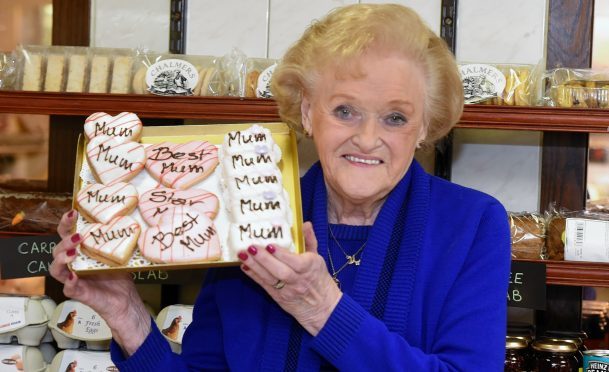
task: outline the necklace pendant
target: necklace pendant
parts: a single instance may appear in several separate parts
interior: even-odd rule
[[[340,289],[341,287],[340,282],[338,278],[333,276],[332,278],[335,283],[338,287]]]
[[[346,256],[348,266],[349,265],[356,264],[354,265],[359,266],[361,262],[361,260],[360,259],[356,259],[354,255],[350,256]]]

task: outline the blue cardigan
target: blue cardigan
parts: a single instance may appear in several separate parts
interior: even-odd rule
[[[415,160],[405,176],[389,195],[369,233],[368,243],[351,292],[345,294],[318,335],[314,338],[277,306],[263,290],[236,268],[210,270],[194,308],[193,321],[184,335],[182,355],[173,354],[167,342],[152,321],[152,331],[143,344],[131,357],[125,359],[115,342],[111,346],[112,359],[121,371],[252,370],[278,371],[283,370],[317,371],[323,360],[341,370],[478,371],[502,371],[505,354],[506,299],[510,261],[509,229],[505,210],[498,201],[487,195],[426,174]],[[319,253],[325,257],[327,241],[327,195],[321,168],[317,163],[301,180],[304,218],[312,221],[319,244]]]

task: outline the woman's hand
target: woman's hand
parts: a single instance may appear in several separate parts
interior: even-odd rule
[[[131,277],[128,273],[96,275],[87,276],[80,278],[68,268],[68,264],[76,258],[76,248],[83,238],[78,234],[70,234],[77,218],[77,213],[73,210],[63,215],[58,228],[58,232],[62,240],[53,250],[54,259],[49,269],[51,276],[65,285],[63,291],[66,296],[83,303],[95,310],[106,322],[111,329],[113,337],[127,355],[133,354],[142,343],[150,332],[150,317],[138,293]]]
[[[341,297],[342,293],[329,274],[324,260],[317,252],[317,241],[310,222],[305,222],[303,226],[306,252],[302,254],[294,254],[285,249],[268,246],[263,250],[252,246],[246,251],[241,251],[238,255],[243,264],[242,269],[245,273],[264,288],[269,294],[285,311],[289,313],[312,335],[316,336],[325,324]]]

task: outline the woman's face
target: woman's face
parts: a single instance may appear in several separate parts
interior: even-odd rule
[[[361,74],[348,74],[341,72],[338,78],[335,70],[325,71],[320,74],[311,92],[302,99],[303,126],[308,133],[312,134],[324,172],[325,180],[333,195],[352,205],[373,203],[385,198],[407,171],[412,161],[417,144],[425,138],[423,119],[425,89],[422,69],[408,59],[395,55],[376,55],[368,53],[359,58],[358,64]]]

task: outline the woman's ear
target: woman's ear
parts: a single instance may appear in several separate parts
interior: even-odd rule
[[[427,130],[428,126],[426,125],[422,125],[420,130],[419,135],[417,139],[416,146],[417,149],[421,147],[422,144],[425,140],[427,136]]]
[[[312,136],[312,132],[311,111],[311,107],[310,102],[307,97],[303,95],[301,103],[301,119],[304,131],[307,136]]]

